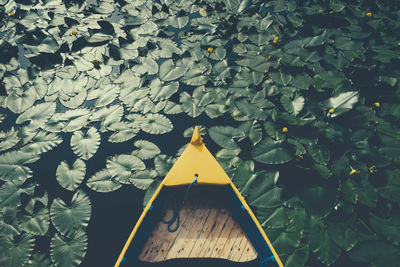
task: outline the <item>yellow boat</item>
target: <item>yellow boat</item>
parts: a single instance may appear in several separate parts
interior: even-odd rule
[[[199,129],[196,125],[191,141],[159,186],[148,203],[131,233],[114,267],[123,266],[141,266],[145,263],[151,263],[167,261],[173,259],[208,259],[213,258],[233,262],[255,262],[260,266],[275,266],[284,267],[267,236],[247,203],[231,180],[203,143]]]

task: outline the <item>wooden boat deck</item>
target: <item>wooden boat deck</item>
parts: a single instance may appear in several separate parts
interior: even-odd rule
[[[232,214],[223,203],[218,203],[216,207],[215,200],[202,201],[204,202],[189,201],[183,206],[180,212],[180,225],[176,232],[172,232],[168,231],[168,225],[161,221],[156,224],[140,253],[138,259],[144,262],[158,262],[178,258],[212,258],[225,259],[236,262],[248,262],[256,259],[258,255],[251,242],[242,229],[232,216]],[[167,220],[173,216],[174,210],[174,204],[169,204],[166,210],[164,219]],[[175,222],[171,228],[175,226]]]

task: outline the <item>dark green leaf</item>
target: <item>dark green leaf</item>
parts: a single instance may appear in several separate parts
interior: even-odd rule
[[[293,156],[291,154],[286,148],[280,147],[278,142],[276,142],[269,138],[266,138],[256,145],[252,152],[252,155],[253,159],[259,162],[267,164],[280,164],[285,163],[291,160]]]

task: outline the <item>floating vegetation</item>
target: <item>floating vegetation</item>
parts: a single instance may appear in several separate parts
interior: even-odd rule
[[[194,123],[204,125],[201,129],[209,148],[215,149],[217,158],[256,212],[285,266],[316,265],[315,258],[323,265],[333,265],[341,256],[349,265],[353,261],[367,263],[373,266],[392,266],[399,261],[400,147],[399,69],[399,3],[356,1],[218,1],[152,1],[148,0],[102,1],[23,1],[1,0],[0,5],[0,191],[0,266],[79,266],[91,244],[86,233],[92,211],[88,192],[104,193],[130,187],[146,190],[146,203],[183,148],[184,140],[167,152],[168,138],[190,137]],[[52,153],[59,150],[55,164],[45,179],[33,169]],[[58,189],[47,187],[48,181],[56,181]],[[108,255],[113,261],[118,255]]]

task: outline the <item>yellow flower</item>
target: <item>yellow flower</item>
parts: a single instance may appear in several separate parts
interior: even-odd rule
[[[277,44],[276,43],[278,42],[279,38],[280,37],[276,37],[273,39],[273,43]]]
[[[96,66],[100,64],[100,61],[96,59],[91,62],[91,63],[95,65]]]
[[[329,14],[333,14],[334,12],[332,9],[329,13]]]
[[[331,114],[333,114],[335,110],[333,108],[329,109],[328,113],[329,112]]]
[[[372,12],[367,12],[366,15],[368,17],[372,17]]]
[[[374,105],[375,107],[379,108],[380,107],[380,103],[379,102],[375,102]]]
[[[73,35],[77,35],[77,31],[76,30],[72,30],[71,33]]]
[[[376,171],[376,166],[372,166],[369,168],[369,172],[372,174],[374,174]]]
[[[351,175],[359,174],[360,172],[360,171],[356,169],[352,169],[350,172],[350,176]]]
[[[204,17],[208,16],[207,15],[207,13],[205,9],[204,8],[200,8],[199,10],[199,14]]]
[[[13,12],[9,13],[9,16],[14,16],[15,14],[16,13]]]
[[[283,133],[287,133],[288,132],[288,128],[287,127],[283,127],[282,130]]]
[[[210,53],[212,53],[214,50],[214,48],[212,47],[210,47],[206,50]]]

